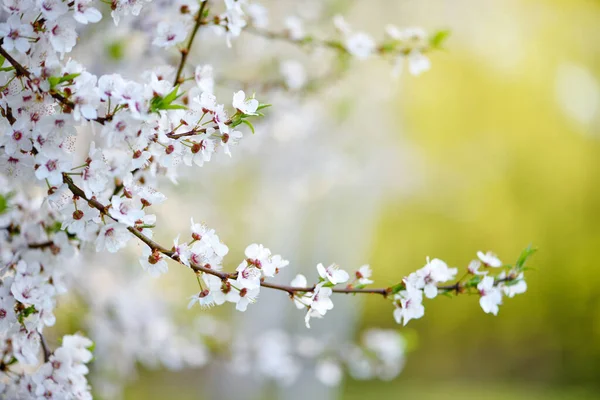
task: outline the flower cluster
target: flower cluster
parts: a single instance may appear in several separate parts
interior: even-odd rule
[[[291,263],[257,243],[245,248],[245,257],[234,271],[227,272],[223,264],[229,251],[214,230],[192,221],[187,240],[178,235],[170,248],[153,241],[158,219],[151,209],[167,200],[158,189],[162,176],[176,184],[180,166],[201,167],[224,153],[229,156],[246,131],[255,133],[253,122],[268,106],[238,87],[225,96],[217,92],[213,65],[204,63],[189,70],[185,67],[196,34],[202,27],[226,38],[228,45],[245,30],[274,39],[283,39],[302,45],[317,44],[363,60],[374,55],[391,56],[399,66],[406,58],[413,75],[430,68],[425,53],[440,46],[446,34],[427,35],[419,29],[402,30],[389,26],[387,39],[377,44],[369,35],[352,30],[340,16],[334,19],[342,40],[318,40],[306,34],[300,18],[286,18],[284,33],[269,32],[266,9],[243,0],[224,0],[220,8],[207,0],[181,0],[144,7],[145,0],[115,0],[109,3],[115,26],[130,16],[141,16],[137,27],[146,33],[157,52],[177,46],[181,57],[178,66],[157,65],[137,73],[133,80],[120,73],[97,74],[70,56],[89,25],[101,21],[104,5],[95,0],[6,0],[1,4],[5,19],[0,24],[0,278],[0,369],[8,378],[0,383],[1,398],[92,398],[86,376],[92,342],[79,334],[65,336],[61,347],[54,350],[45,342],[44,328],[55,324],[56,297],[70,290],[87,292],[91,317],[87,324],[93,337],[106,354],[119,354],[128,361],[122,367],[128,374],[138,360],[173,368],[204,365],[208,358],[204,344],[179,332],[165,311],[140,289],[128,287],[148,308],[98,293],[74,260],[89,249],[110,253],[124,253],[133,237],[143,245],[137,268],[151,279],[167,273],[170,259],[194,273],[200,290],[189,298],[189,306],[209,307],[232,302],[238,311],[245,311],[265,288],[285,292],[304,313],[305,326],[334,308],[333,293],[376,293],[394,301],[394,319],[404,324],[423,315],[422,297],[433,298],[440,293],[478,293],[483,311],[496,314],[503,296],[511,297],[526,290],[523,274],[528,252],[513,266],[504,266],[492,254],[478,254],[479,260],[471,263],[466,276],[448,287],[441,284],[456,278],[457,271],[436,258],[392,288],[370,289],[372,271],[367,264],[350,274],[336,265],[317,265],[318,281],[310,286],[305,276],[297,275],[290,286],[274,282],[279,272]],[[318,351],[317,376],[327,385],[340,382],[343,362],[352,375],[362,378],[395,376],[403,366],[402,341],[393,333],[373,330],[365,338],[362,347],[351,347],[338,359]],[[288,379],[295,367],[287,367],[289,346],[260,341],[257,351],[265,369]],[[291,59],[280,65],[287,89],[300,89],[309,81],[301,65]],[[103,338],[112,330],[119,330],[127,349]],[[144,12],[154,6],[159,12]]]
[[[394,316],[397,322],[405,325],[412,319],[419,319],[424,315],[423,296],[429,299],[435,298],[439,293],[448,294],[454,293],[458,294],[463,293],[476,294],[480,295],[480,304],[484,312],[497,315],[502,300],[503,294],[511,298],[526,291],[527,285],[524,279],[524,265],[526,260],[534,251],[528,248],[523,253],[515,265],[505,265],[491,252],[484,253],[480,251],[477,253],[478,259],[471,261],[464,276],[458,282],[448,286],[439,285],[455,279],[458,269],[448,267],[446,263],[438,259],[428,260],[424,267],[405,278],[402,283],[393,288],[395,309]],[[494,270],[502,271],[494,276]]]

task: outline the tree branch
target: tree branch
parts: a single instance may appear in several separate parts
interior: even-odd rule
[[[189,54],[191,50],[192,45],[196,35],[200,27],[203,23],[204,13],[207,6],[208,0],[204,0],[201,5],[199,10],[195,17],[195,23],[190,36],[187,46],[183,49],[181,49],[181,60],[174,80],[173,87],[183,82],[181,78],[181,75]]]
[[[38,334],[40,338],[40,342],[43,350],[44,360],[45,363],[48,362],[52,353],[48,346],[46,341],[45,338],[42,333],[38,331]]]
[[[134,227],[127,227],[127,230],[153,250],[161,253],[165,256],[185,266],[174,252],[154,241],[143,234]],[[63,180],[73,194],[85,200],[104,215],[116,221],[115,219],[108,214],[108,207],[102,204],[94,198],[88,199],[82,189],[75,185],[72,179],[67,175],[63,173]],[[377,294],[386,297],[394,292],[391,287],[385,288],[355,288],[349,285],[345,288],[332,288],[333,293],[352,294]],[[313,292],[317,286],[307,287],[297,287],[272,283],[261,280],[260,285],[263,287],[286,292],[292,296],[296,293],[306,293]],[[230,273],[216,270],[203,265],[196,264],[192,262],[189,267],[197,274],[201,272],[216,276],[223,280],[237,278],[237,272]],[[438,286],[438,290],[451,291],[455,291],[458,295],[463,288],[462,283],[459,281],[452,285]],[[516,279],[512,275],[500,280],[497,280],[495,284],[506,282]]]

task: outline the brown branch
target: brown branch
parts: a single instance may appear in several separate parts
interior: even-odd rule
[[[207,6],[208,0],[204,0],[198,12],[195,16],[195,23],[190,36],[187,46],[183,49],[181,49],[181,60],[174,81],[173,85],[175,86],[182,83],[181,75],[191,49],[193,42],[198,31],[200,26],[204,24],[203,17],[204,19],[204,13]]]
[[[50,241],[46,241],[46,242],[34,243],[30,243],[27,247],[31,249],[42,249],[53,246],[54,244],[54,242]]]
[[[196,128],[189,131],[177,134],[173,131],[170,132],[166,134],[167,137],[173,139],[177,139],[182,137],[193,136],[204,133],[206,133],[208,128],[202,128],[196,129]],[[224,122],[225,125],[230,125],[234,122],[231,118]],[[219,129],[219,125],[214,125],[211,129],[217,130]]]
[[[171,250],[154,241],[143,234],[134,227],[127,227],[128,231],[153,250],[161,253],[167,257],[183,265],[178,256]],[[97,209],[104,215],[116,221],[107,212],[108,208],[94,198],[88,199],[82,189],[75,185],[72,179],[67,175],[63,173],[63,180],[68,186],[71,192],[75,195],[87,201],[89,205]],[[356,288],[349,286],[345,288],[332,288],[333,293],[350,294],[377,294],[386,297],[392,293],[392,288]],[[316,286],[308,287],[297,287],[272,283],[261,280],[260,285],[267,288],[278,290],[286,292],[292,296],[296,293],[309,293],[315,290]],[[202,272],[216,276],[223,280],[237,278],[237,272],[229,273],[215,270],[206,265],[202,265],[191,263],[190,268],[197,274]],[[452,285],[438,286],[438,290],[453,291],[460,294],[463,287],[460,281]],[[516,279],[512,276],[496,281],[496,284],[503,282],[507,282]]]
[[[44,360],[45,363],[49,361],[52,354],[51,350],[50,350],[44,337],[42,333],[38,331],[39,336],[40,338],[40,342],[43,350]]]

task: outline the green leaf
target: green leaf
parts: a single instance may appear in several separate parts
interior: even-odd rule
[[[18,322],[22,324],[25,319],[26,318],[30,315],[38,312],[33,305],[30,306],[22,310],[18,315]]]
[[[178,97],[177,93],[179,89],[179,85],[177,85],[172,91],[163,98],[163,101],[168,104],[172,103],[175,100],[179,97],[182,95],[179,95]]]
[[[8,72],[14,70],[14,67],[10,66],[11,67],[6,67],[0,68],[0,72]]]
[[[244,119],[240,121],[245,124],[249,127],[252,132],[252,134],[255,134],[255,129],[251,122],[247,121],[249,120]]]
[[[47,226],[46,227],[46,232],[49,233],[57,233],[61,231],[61,223],[57,221],[58,222],[54,222],[54,224]]]
[[[7,211],[8,209],[8,198],[2,195],[0,195],[0,215]]]
[[[440,30],[436,32],[429,38],[430,47],[437,49],[441,49],[443,44],[450,35],[450,30]]]
[[[391,294],[396,294],[405,289],[406,288],[404,283],[402,282],[391,287]]]
[[[170,104],[165,106],[161,109],[169,110],[178,109],[187,109],[187,107],[183,105],[175,104]]]
[[[271,104],[259,104],[257,108],[257,111],[259,111],[265,108],[271,107],[273,105]]]
[[[525,249],[523,250],[516,263],[515,262],[515,267],[520,270],[523,269],[524,266],[527,261],[537,250],[530,245]]]
[[[157,96],[152,99],[150,103],[150,112],[157,112],[160,110],[187,109],[184,105],[171,104],[171,103],[181,96],[186,92],[177,93],[179,89],[179,84],[169,93],[165,97]]]
[[[482,278],[482,276],[480,275],[476,275],[463,284],[465,288],[475,287],[481,282]]]
[[[5,58],[4,56],[0,56],[0,67],[4,64]]]
[[[54,77],[54,76],[48,78],[48,81],[50,85],[51,89],[52,89],[61,84],[65,82],[71,81],[80,75],[80,73],[71,73],[73,74],[69,74],[62,76],[58,77]]]

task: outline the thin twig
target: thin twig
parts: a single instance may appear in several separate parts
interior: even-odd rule
[[[49,348],[45,339],[45,338],[42,333],[38,331],[39,336],[40,338],[40,342],[43,350],[44,358],[44,362],[48,362],[52,353]]]
[[[174,81],[173,85],[175,86],[182,83],[181,75],[189,54],[191,50],[192,45],[196,35],[200,27],[203,23],[204,14],[208,1],[209,0],[204,0],[201,5],[199,10],[195,17],[195,23],[190,36],[187,46],[183,49],[181,49],[181,59]]]

